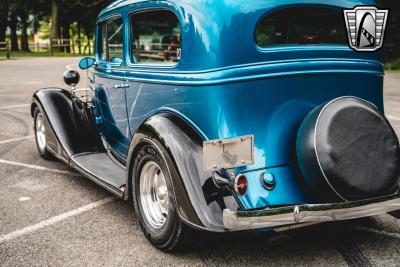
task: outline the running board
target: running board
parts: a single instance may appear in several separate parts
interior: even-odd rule
[[[72,156],[70,162],[70,166],[78,171],[94,182],[121,198],[123,197],[126,185],[126,171],[124,167],[120,164],[111,159],[105,151],[104,153],[85,153],[79,154]]]

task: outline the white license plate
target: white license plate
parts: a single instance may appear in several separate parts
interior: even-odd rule
[[[240,137],[228,139],[212,140],[203,142],[203,166],[204,170],[209,171],[213,171],[218,170],[222,168],[229,169],[237,167],[250,165],[254,164],[254,136],[249,135]]]

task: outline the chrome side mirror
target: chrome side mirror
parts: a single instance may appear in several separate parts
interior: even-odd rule
[[[88,69],[94,65],[95,61],[95,59],[90,57],[85,57],[80,60],[79,65],[80,69],[84,70]]]

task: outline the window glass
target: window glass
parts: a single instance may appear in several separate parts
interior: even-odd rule
[[[131,16],[132,39],[131,43],[132,45],[133,56],[132,60],[137,63],[162,64],[174,64],[180,60],[181,50],[181,31],[178,19],[173,12],[165,10],[159,10],[136,13]]]
[[[257,26],[255,35],[257,44],[262,47],[267,47],[272,45],[299,44],[346,44],[346,36],[344,20],[341,10],[331,8],[309,7],[303,7],[301,8],[288,8],[279,10],[264,17]]]
[[[102,56],[102,60],[117,63],[121,63],[123,59],[123,29],[122,18],[112,20],[108,21],[102,24],[102,45],[103,51]]]

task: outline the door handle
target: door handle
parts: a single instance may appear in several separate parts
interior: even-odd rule
[[[121,84],[117,85],[114,85],[113,88],[116,89],[125,89],[130,87],[130,85],[128,84]]]

